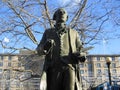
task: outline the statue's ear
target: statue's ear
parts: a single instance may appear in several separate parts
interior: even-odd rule
[[[68,20],[68,14],[67,16],[67,20],[66,21]]]

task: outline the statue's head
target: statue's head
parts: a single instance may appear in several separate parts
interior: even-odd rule
[[[53,17],[53,21],[54,19],[57,23],[62,22],[66,22],[68,19],[68,15],[66,11],[64,10],[66,9],[60,8],[54,13]]]

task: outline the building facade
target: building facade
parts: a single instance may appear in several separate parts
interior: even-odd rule
[[[28,60],[29,61],[25,61],[26,59],[27,58],[31,60],[30,58],[31,57],[33,60],[33,56],[32,58],[30,54],[30,56],[28,54],[27,55],[23,54],[25,55],[21,54],[0,54],[0,90],[39,90],[39,86],[40,76],[38,78],[38,75],[34,74],[36,75],[34,75],[31,69],[30,71],[30,68],[26,68],[26,66],[27,62],[29,66],[30,61]],[[23,63],[24,62],[26,63]]]
[[[20,62],[18,60],[18,55],[3,54],[0,54],[0,90],[9,90],[11,88],[16,88],[17,89],[19,85],[17,85],[18,83],[17,79],[15,79],[17,76],[18,72],[16,70],[24,69],[24,67],[22,67]]]
[[[42,60],[39,56],[27,54],[25,53],[19,53],[21,54],[16,54],[12,55],[8,54],[0,54],[0,90],[39,90],[39,87],[40,75],[42,71],[43,65],[43,57]],[[111,76],[112,81],[120,80],[120,60],[120,55],[88,55],[86,60],[85,63],[80,63],[80,73],[82,77],[83,88],[86,90],[87,90],[87,88],[95,86],[105,82],[109,80],[108,77],[108,69],[106,63],[106,58],[109,57],[110,57],[112,61],[111,62],[110,66]],[[37,77],[35,76],[38,75]]]
[[[82,78],[83,83],[83,87],[87,87],[87,88],[91,87],[96,86],[102,83],[107,82],[109,81],[108,68],[106,62],[106,58],[108,57],[112,60],[110,66],[111,79],[112,81],[113,82],[119,79],[120,81],[120,66],[119,68],[120,64],[120,55],[89,55],[87,58],[86,62],[85,63],[81,63],[80,66],[80,70]]]

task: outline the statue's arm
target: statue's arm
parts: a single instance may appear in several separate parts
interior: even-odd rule
[[[40,55],[45,55],[44,50],[44,45],[46,41],[46,31],[45,31],[39,44],[36,49],[36,50],[39,56]]]
[[[83,51],[83,47],[84,49],[83,44],[81,41],[78,33],[77,32],[76,39],[76,44],[77,52],[80,53],[76,55],[78,55],[78,60],[79,58],[80,62],[84,62],[86,59],[86,52]]]
[[[83,45],[80,39],[80,37],[78,33],[76,33],[76,47],[78,52],[81,52],[81,50],[83,47]]]

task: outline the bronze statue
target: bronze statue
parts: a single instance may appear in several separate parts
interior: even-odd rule
[[[82,51],[81,52],[82,46],[82,44],[80,40],[78,32],[66,26],[66,22],[68,18],[67,12],[62,8],[60,8],[54,13],[53,18],[56,22],[54,28],[49,28],[51,29],[45,30],[45,31],[42,38],[40,43],[37,48],[37,51],[39,55],[41,55],[45,54],[45,58],[44,69],[43,68],[44,73],[42,74],[41,81],[42,85],[41,86],[39,86],[43,88],[41,88],[41,90],[82,90],[81,86],[81,82],[79,70],[79,62],[84,62],[86,58],[84,55],[81,55]],[[42,82],[42,79],[46,79],[46,83],[44,80]],[[43,87],[42,86],[45,86]]]

